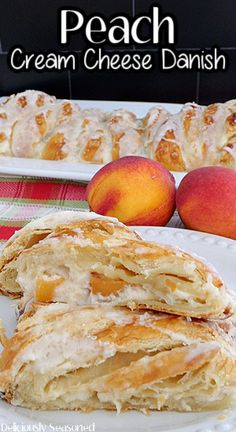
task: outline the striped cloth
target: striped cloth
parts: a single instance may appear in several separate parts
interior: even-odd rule
[[[65,180],[57,180],[23,177],[0,177],[0,246],[18,230],[30,221],[61,209],[66,210],[88,210],[88,205],[85,199],[86,184]],[[167,226],[176,227],[183,227],[183,226],[176,212]]]
[[[31,220],[62,209],[67,210],[73,209],[86,210],[88,207],[85,197],[86,185],[68,180],[57,180],[22,177],[0,177],[0,241],[6,240],[17,230],[18,230]]]

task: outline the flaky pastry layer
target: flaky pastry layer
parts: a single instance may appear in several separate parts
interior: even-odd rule
[[[5,342],[5,348],[0,359],[0,390],[7,401],[12,404],[34,409],[64,409],[88,411],[95,409],[135,409],[144,411],[165,409],[183,411],[216,409],[229,406],[235,399],[235,349],[230,336],[219,329],[215,323],[214,327],[204,322],[162,314],[143,312],[132,312],[125,308],[116,308],[98,305],[86,307],[79,307],[57,304],[42,306],[34,305],[35,313],[20,321],[14,337]]]
[[[24,308],[28,301],[53,302],[62,302],[80,305],[87,304],[105,303],[118,306],[127,306],[132,309],[143,308],[196,317],[223,317],[231,313],[233,301],[222,280],[213,268],[200,259],[174,247],[142,241],[135,232],[113,219],[100,217],[91,213],[67,212],[56,214],[30,224],[9,241],[3,252],[0,273],[0,280],[2,292],[15,296],[24,295],[20,305]]]

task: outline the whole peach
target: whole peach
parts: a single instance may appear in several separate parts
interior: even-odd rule
[[[206,167],[191,171],[184,177],[179,186],[177,193],[176,202],[178,211],[181,218],[186,227],[194,230],[198,230],[236,239],[236,171],[232,169],[221,167]]]
[[[175,209],[175,180],[171,173],[159,163],[143,157],[133,156],[128,156],[109,163],[97,172],[90,182],[87,188],[87,199],[91,210],[103,215],[116,217],[122,222],[128,225],[165,225],[172,216]]]

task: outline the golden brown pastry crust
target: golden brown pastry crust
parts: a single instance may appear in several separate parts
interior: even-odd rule
[[[235,349],[232,338],[215,325],[213,328],[205,322],[188,320],[184,318],[161,314],[155,314],[144,312],[132,312],[126,309],[101,306],[79,307],[57,304],[46,306],[34,305],[35,311],[33,316],[21,320],[14,336],[7,343],[0,359],[0,389],[7,401],[13,404],[35,409],[80,409],[84,411],[95,409],[119,409],[158,410],[163,409],[184,411],[210,409],[229,406],[235,398]]]
[[[3,252],[0,270],[0,282],[4,294],[23,296],[20,307],[24,309],[28,301],[53,302],[64,302],[78,305],[104,303],[120,306],[127,306],[132,309],[150,309],[188,316],[222,318],[231,313],[232,306],[234,302],[221,279],[214,269],[202,260],[174,247],[146,242],[140,239],[136,233],[115,220],[90,213],[82,212],[80,220],[80,212],[68,212],[52,215],[27,226],[9,241]]]

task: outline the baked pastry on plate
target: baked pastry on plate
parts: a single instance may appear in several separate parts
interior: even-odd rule
[[[80,307],[58,304],[53,304],[42,307],[35,304],[35,313],[19,322],[15,335],[5,342],[5,347],[0,359],[0,390],[4,399],[11,404],[34,409],[61,409],[91,411],[96,409],[123,410],[133,409],[145,411],[151,410],[163,410],[194,411],[226,408],[235,402],[235,350],[231,336],[216,325],[212,326],[204,322],[163,314],[143,312],[133,312],[125,309],[99,305]]]
[[[59,212],[30,223],[8,241],[0,261],[0,281],[2,293],[16,297],[24,295],[21,301],[21,309],[30,301],[51,302],[62,302],[80,305],[86,304],[105,303],[117,306],[127,306],[132,309],[144,308],[193,317],[222,318],[231,313],[233,301],[222,280],[213,268],[199,258],[173,247],[144,241],[131,229],[129,229],[114,219],[87,212]]]
[[[21,288],[16,281],[17,272],[14,266],[20,254],[25,250],[27,250],[38,244],[50,234],[54,232],[60,227],[66,226],[74,222],[81,223],[84,221],[89,224],[89,220],[96,224],[97,220],[101,221],[99,226],[102,231],[102,223],[105,222],[107,233],[103,233],[107,235],[111,234],[115,236],[127,237],[131,239],[141,239],[136,232],[128,228],[117,220],[117,219],[109,217],[109,218],[87,211],[62,211],[53,213],[32,221],[18,231],[8,240],[0,258],[0,289],[2,293],[14,297],[20,297],[23,293],[24,288]],[[92,223],[90,230],[94,230],[94,234],[96,231]]]
[[[111,112],[107,112],[96,109],[81,110],[76,101],[60,100],[38,91],[29,90],[7,98],[0,106],[0,155],[44,159],[49,160],[100,164],[104,164],[123,156],[132,155],[145,156],[160,162],[172,171],[186,171],[203,166],[212,165],[226,166],[236,169],[236,101],[232,100],[224,103],[216,103],[205,107],[192,103],[185,104],[179,112],[173,115],[161,106],[152,107],[143,118],[138,118],[134,113],[121,109]]]

